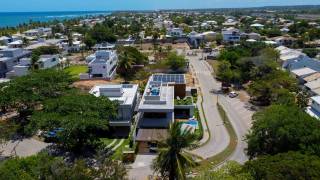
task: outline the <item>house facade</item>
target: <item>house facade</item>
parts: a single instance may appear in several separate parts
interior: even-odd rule
[[[136,105],[137,105],[138,99],[138,85],[136,84],[119,84],[113,85],[108,84],[104,85],[98,85],[94,87],[90,90],[90,94],[92,94],[97,97],[102,96],[108,97],[111,101],[115,101],[119,103],[118,110],[118,115],[116,119],[114,119],[110,120],[110,126],[117,127],[126,127],[130,129]]]
[[[0,78],[2,78],[6,77],[6,73],[7,73],[13,70],[13,67],[18,64],[19,60],[25,57],[27,57],[31,55],[31,52],[29,51],[24,50],[20,48],[7,48],[9,49],[0,50]]]
[[[311,116],[316,118],[320,120],[320,96],[313,96],[315,97],[311,97],[311,106],[307,107],[306,112]]]
[[[229,28],[225,29],[222,29],[222,34],[224,43],[225,42],[239,42],[240,40],[241,35],[239,30],[235,28]]]
[[[89,74],[90,78],[94,78],[97,77],[101,78],[112,79],[114,76],[116,72],[117,63],[118,61],[118,57],[115,51],[107,50],[100,50],[95,52],[95,54],[90,56],[93,59],[87,58],[88,61],[90,61],[88,65],[89,69]]]
[[[139,105],[138,110],[138,114],[139,118],[137,128],[135,140],[138,144],[139,152],[143,153],[146,152],[150,152],[151,150],[156,148],[156,144],[167,137],[167,131],[171,123],[175,121],[176,116],[188,118],[193,116],[195,106],[193,102],[189,103],[191,104],[177,105],[175,103],[175,98],[186,98],[186,82],[184,74],[153,74],[149,79]]]

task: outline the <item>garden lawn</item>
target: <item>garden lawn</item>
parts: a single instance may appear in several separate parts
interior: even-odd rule
[[[70,74],[71,76],[72,74],[72,77],[78,78],[80,73],[86,73],[88,71],[88,67],[85,65],[72,65],[74,66],[70,66],[64,69],[64,71]]]

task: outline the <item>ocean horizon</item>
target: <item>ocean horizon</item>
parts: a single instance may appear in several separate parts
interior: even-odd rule
[[[29,23],[30,21],[39,22],[37,21],[43,22],[47,22],[55,20],[60,20],[58,21],[69,19],[91,16],[106,15],[111,14],[111,11],[50,11],[46,12],[0,12],[0,27],[14,27],[20,25],[18,24]]]

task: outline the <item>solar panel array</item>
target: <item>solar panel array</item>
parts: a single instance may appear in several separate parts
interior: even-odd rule
[[[153,81],[160,82],[168,83],[169,82],[174,82],[178,84],[182,84],[185,83],[185,79],[183,74],[154,74],[153,77]]]

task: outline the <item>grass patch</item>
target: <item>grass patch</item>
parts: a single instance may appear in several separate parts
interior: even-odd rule
[[[65,72],[69,73],[72,77],[77,78],[78,78],[80,73],[86,73],[88,71],[88,67],[85,65],[72,65],[74,66],[70,66],[64,69]]]
[[[212,66],[214,72],[213,73],[215,76],[217,71],[218,73],[218,67],[220,63],[220,61],[216,60],[210,60],[206,61]]]
[[[118,147],[112,155],[112,157],[111,155],[112,159],[117,160],[121,160],[122,162],[123,155],[123,151],[128,151],[132,149],[127,147],[129,147],[130,140],[129,139],[125,139],[123,143],[122,143],[120,147]],[[115,145],[115,146],[122,141],[120,139]]]
[[[227,147],[223,151],[216,155],[200,162],[199,167],[198,165],[195,169],[196,171],[200,171],[206,168],[213,166],[215,166],[221,163],[229,157],[235,150],[237,145],[237,141],[238,141],[236,133],[227,115],[222,106],[218,103],[217,105],[219,113],[222,119],[223,119],[224,125],[226,128],[230,137],[230,141]]]

